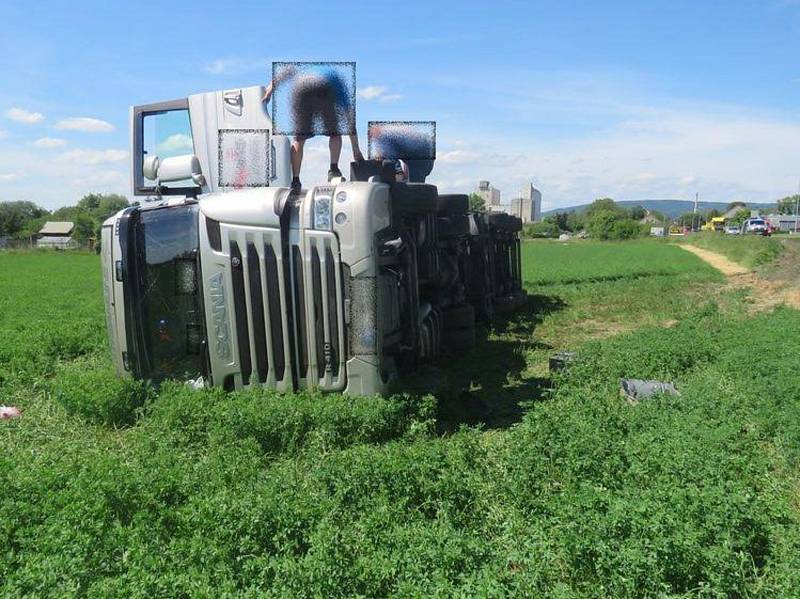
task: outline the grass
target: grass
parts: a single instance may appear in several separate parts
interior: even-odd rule
[[[707,232],[692,235],[685,241],[698,247],[720,253],[731,260],[749,268],[753,268],[768,264],[776,259],[782,251],[782,245],[780,239],[753,235],[728,235],[717,233]]]
[[[21,405],[23,417],[0,423],[0,592],[4,596],[295,596],[790,597],[800,588],[800,412],[795,369],[800,360],[800,312],[784,308],[743,321],[742,313],[708,303],[702,293],[720,276],[693,256],[668,244],[647,241],[618,244],[525,243],[526,286],[533,295],[532,308],[486,331],[476,350],[441,360],[439,372],[451,381],[436,397],[417,393],[370,399],[306,394],[194,392],[177,383],[159,389],[117,381],[110,371],[104,337],[98,259],[86,254],[0,253],[0,403]],[[617,383],[620,376],[673,379],[682,394],[631,405],[619,399]],[[557,346],[578,350],[578,361],[569,371],[552,379],[540,363]],[[583,326],[589,313],[596,324]]]

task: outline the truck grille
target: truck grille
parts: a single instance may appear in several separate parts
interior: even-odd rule
[[[338,241],[332,233],[320,231],[303,231],[299,243],[291,246],[290,263],[285,265],[279,230],[222,226],[228,243],[235,331],[242,384],[267,386],[281,389],[292,388],[293,378],[301,388],[319,388],[325,390],[341,390],[345,387],[344,364],[346,353],[344,334],[343,285]],[[295,284],[290,285],[286,276],[289,272]]]
[[[328,232],[306,230],[300,245],[294,247],[293,261],[297,280],[298,313],[303,315],[300,337],[305,336],[305,343],[299,343],[299,377],[305,380],[307,386],[330,390],[344,389],[344,364],[346,350],[344,336],[344,324],[342,272],[337,238]]]
[[[287,358],[291,353],[288,319],[290,297],[287,293],[283,272],[283,254],[279,231],[266,229],[248,229],[224,227],[228,239],[234,319],[240,370],[244,386],[253,384],[281,388],[291,388],[291,371]]]

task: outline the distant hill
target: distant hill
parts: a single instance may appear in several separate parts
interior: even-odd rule
[[[693,210],[694,202],[687,200],[663,199],[665,200],[621,201],[616,203],[626,207],[641,206],[648,210],[655,210],[660,212],[668,218],[675,218]],[[729,204],[725,202],[708,202],[700,201],[697,209],[702,213],[714,209],[724,212]],[[552,209],[542,213],[543,217],[562,212],[583,212],[590,204],[584,204],[575,206]],[[775,208],[777,204],[757,203],[747,203],[748,208],[764,211],[768,211]]]

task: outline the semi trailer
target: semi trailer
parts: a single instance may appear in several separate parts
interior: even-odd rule
[[[131,184],[134,195],[147,198],[106,220],[102,228],[102,265],[108,333],[116,367],[121,376],[152,380],[180,379],[231,390],[259,386],[281,390],[312,389],[360,394],[384,393],[392,382],[442,353],[467,349],[475,344],[476,322],[520,307],[526,299],[521,280],[520,219],[509,215],[470,212],[467,195],[442,194],[431,184],[398,182],[391,163],[376,161],[352,163],[349,180],[311,187],[295,194],[290,191],[289,139],[274,135],[268,108],[260,101],[265,88],[258,86],[197,95],[131,108]]]

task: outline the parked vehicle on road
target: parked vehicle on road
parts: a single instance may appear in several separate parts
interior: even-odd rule
[[[765,219],[760,217],[753,217],[744,221],[741,231],[745,234],[756,234],[763,235],[767,234],[767,223]]]

